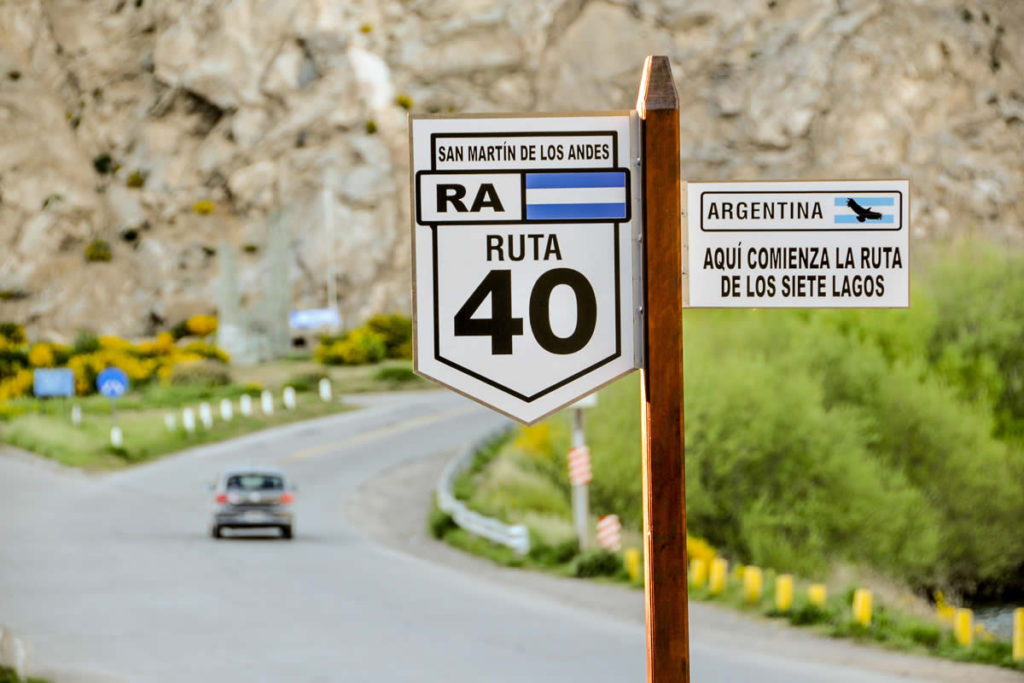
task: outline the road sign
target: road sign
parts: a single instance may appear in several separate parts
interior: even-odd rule
[[[116,367],[110,367],[100,372],[97,377],[96,384],[99,393],[106,397],[113,399],[121,396],[125,394],[129,387],[129,381],[127,376],[124,371]]]
[[[689,307],[907,307],[909,303],[909,180],[867,180],[863,181],[697,182],[687,183],[687,200]]]
[[[294,330],[318,330],[326,328],[340,328],[342,322],[340,314],[337,310],[329,308],[323,309],[314,309],[294,310],[289,313],[289,327]]]
[[[415,360],[417,372],[524,422],[532,423],[638,366],[639,231],[636,112],[583,115],[411,118],[414,213]]]
[[[74,396],[74,375],[72,370],[65,368],[57,368],[55,369],[35,369],[33,373],[33,392],[36,397]]]

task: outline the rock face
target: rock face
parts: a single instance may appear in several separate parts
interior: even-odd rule
[[[420,113],[619,109],[633,107],[641,61],[649,52],[670,55],[682,98],[683,176],[696,179],[911,177],[914,240],[939,242],[970,234],[1019,245],[1024,234],[1024,51],[1024,3],[1006,1],[732,0],[375,0],[5,0],[0,7],[0,318],[26,322],[32,334],[67,338],[81,328],[135,336],[216,306],[217,244],[230,241],[242,250],[238,265],[242,299],[260,299],[267,269],[262,255],[272,212],[283,211],[291,237],[291,300],[294,307],[323,306],[332,260],[342,313],[349,325],[376,311],[409,309],[408,151],[405,103]],[[112,244],[112,261],[86,262],[84,247],[97,238]],[[333,215],[334,238],[324,229],[324,213]],[[212,201],[213,213],[197,213],[199,200]]]

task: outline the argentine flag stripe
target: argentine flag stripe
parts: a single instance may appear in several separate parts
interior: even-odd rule
[[[625,204],[541,204],[533,205],[527,204],[527,220],[584,219],[625,219]]]
[[[877,206],[894,206],[895,201],[895,197],[860,196],[856,196],[852,198],[861,206],[868,206],[873,208]],[[847,206],[848,197],[836,197],[833,204],[838,207],[843,207]]]
[[[625,173],[620,171],[614,172],[568,172],[526,173],[526,189],[548,188],[625,187]]]
[[[625,219],[627,215],[626,196],[626,173],[621,171],[597,171],[593,172],[554,172],[526,174],[526,220],[562,220]]]
[[[527,189],[527,204],[590,204],[611,203],[624,204],[626,200],[624,187],[602,188],[590,187],[588,188],[557,188]]]
[[[894,224],[894,216],[891,214],[883,214],[881,218],[873,219],[868,218],[863,221],[859,221],[856,215],[838,215],[834,217],[834,224],[846,224],[869,223]]]

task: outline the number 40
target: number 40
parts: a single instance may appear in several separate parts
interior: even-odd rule
[[[592,337],[596,326],[597,305],[593,288],[584,275],[574,269],[556,268],[543,273],[535,283],[530,295],[529,308],[530,326],[534,336],[542,348],[554,354],[572,354],[582,349]],[[523,319],[512,317],[511,270],[491,270],[454,316],[454,336],[490,336],[492,355],[511,355],[513,337],[523,335]],[[554,288],[564,284],[573,290],[577,306],[576,327],[568,337],[559,337],[552,330],[550,315],[550,298]],[[491,299],[491,318],[472,317],[489,295]]]

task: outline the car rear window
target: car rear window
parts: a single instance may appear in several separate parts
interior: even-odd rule
[[[268,490],[278,490],[284,488],[284,483],[282,477],[276,475],[258,474],[238,474],[227,477],[226,487],[229,489],[237,489],[249,491]]]

